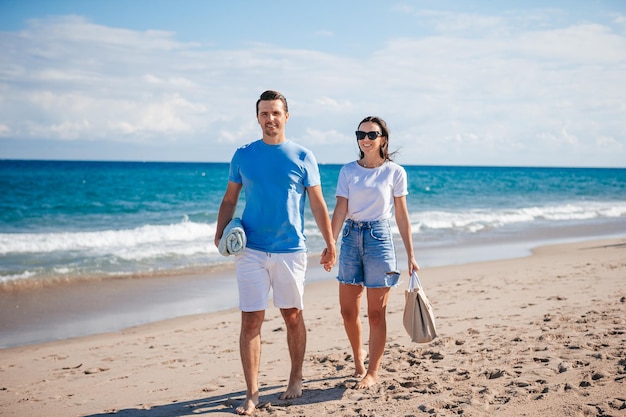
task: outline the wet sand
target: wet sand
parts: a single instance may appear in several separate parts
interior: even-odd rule
[[[406,416],[410,415],[465,416],[626,416],[626,239],[608,239],[540,247],[529,257],[423,269],[420,276],[436,312],[440,337],[428,344],[412,344],[401,325],[406,275],[400,287],[392,290],[388,310],[388,342],[377,385],[363,391],[353,390],[352,361],[338,308],[336,283],[331,280],[314,281],[307,286],[305,317],[308,329],[308,344],[304,367],[304,396],[294,400],[278,400],[289,376],[284,326],[278,310],[270,307],[263,328],[263,352],[260,376],[262,405],[256,415]],[[0,350],[0,416],[159,416],[231,415],[245,394],[238,350],[239,313],[233,309],[215,313],[195,314],[102,334],[28,345]],[[311,274],[326,274],[312,263]]]

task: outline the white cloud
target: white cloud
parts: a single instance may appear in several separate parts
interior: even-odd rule
[[[624,27],[626,27],[626,15],[620,14],[612,14],[613,18],[612,22],[618,25],[620,25]]]
[[[330,97],[319,97],[314,99],[314,104],[321,106],[326,106],[336,110],[348,109],[353,107],[352,103],[348,100],[339,101]]]
[[[417,18],[425,18],[434,23],[434,27],[438,32],[450,34],[461,34],[476,33],[483,34],[486,32],[493,34],[501,31],[506,27],[506,23],[502,17],[490,15],[483,15],[464,13],[445,12],[426,10],[416,12]]]
[[[55,50],[50,51],[50,55],[63,51],[71,54],[71,47],[75,45],[88,45],[112,48],[118,47],[123,49],[148,50],[169,50],[180,49],[183,45],[173,39],[176,34],[169,32],[152,30],[141,32],[120,28],[114,28],[96,24],[80,16],[63,16],[59,17],[51,17],[44,19],[34,19],[30,21],[29,29],[18,34],[24,39],[57,46]]]
[[[497,16],[403,9],[435,29],[429,35],[389,37],[382,48],[366,50],[356,58],[315,50],[286,48],[264,43],[252,43],[239,50],[221,50],[205,44],[177,42],[174,32],[140,31],[96,25],[82,17],[72,16],[32,21],[24,31],[0,34],[0,138],[127,142],[153,144],[155,139],[172,144],[172,159],[185,158],[176,154],[176,144],[230,144],[234,148],[205,157],[211,160],[228,161],[235,147],[260,136],[254,115],[254,103],[263,89],[279,89],[288,97],[291,115],[287,133],[313,149],[321,163],[342,163],[356,156],[352,133],[363,116],[374,114],[387,119],[392,132],[392,148],[401,148],[400,160],[412,164],[479,164],[624,166],[626,159],[626,36],[597,21],[552,28],[545,24],[546,16],[502,14]]]
[[[331,38],[335,36],[334,32],[329,30],[322,29],[322,30],[317,31],[316,34],[317,36],[325,38]]]

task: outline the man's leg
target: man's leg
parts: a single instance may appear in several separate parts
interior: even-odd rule
[[[302,384],[303,372],[302,372],[304,357],[306,349],[306,328],[304,322],[302,311],[296,308],[281,309],[281,313],[285,322],[287,329],[287,340],[291,363],[291,369],[288,386],[286,390],[280,397],[280,399],[292,399],[302,396]]]
[[[259,391],[258,376],[260,364],[261,350],[261,328],[265,314],[265,310],[252,312],[242,312],[242,319],[240,337],[240,354],[246,385],[246,398],[239,407],[236,408],[236,413],[242,415],[252,415],[259,402]]]

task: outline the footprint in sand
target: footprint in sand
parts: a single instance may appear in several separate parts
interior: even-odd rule
[[[95,367],[93,368],[85,369],[84,374],[87,374],[85,375],[95,374],[107,371],[109,370],[109,368]]]

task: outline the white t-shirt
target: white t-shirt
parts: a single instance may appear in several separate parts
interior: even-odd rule
[[[337,185],[336,196],[348,198],[348,210],[346,219],[357,221],[374,221],[392,218],[394,197],[404,196],[408,194],[407,175],[403,167],[391,161],[387,161],[381,166],[373,169],[363,168],[355,161],[343,166],[340,171]]]

